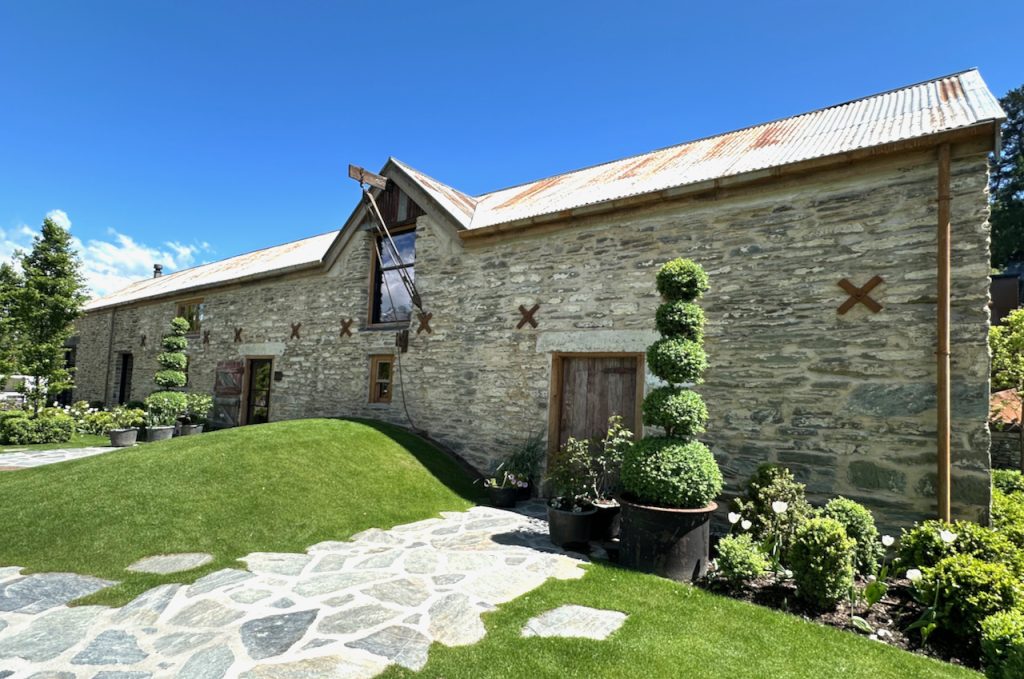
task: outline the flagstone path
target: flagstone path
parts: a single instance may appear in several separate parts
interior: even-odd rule
[[[73,574],[20,575],[17,568],[0,568],[0,677],[60,676],[64,679],[94,679],[172,677],[187,679],[317,677],[373,677],[392,663],[419,670],[426,662],[429,645],[435,641],[451,646],[476,643],[486,633],[480,615],[535,588],[549,578],[580,578],[585,558],[552,547],[544,520],[509,511],[479,507],[387,530],[369,529],[344,542],[322,542],[303,553],[253,553],[243,559],[248,570],[223,569],[187,585],[169,584],[151,589],[120,609],[97,606],[66,607],[67,602],[108,585],[106,581]]]
[[[0,453],[0,471],[14,470],[42,466],[102,454],[118,450],[121,448],[109,447],[93,447],[34,451],[30,450]]]

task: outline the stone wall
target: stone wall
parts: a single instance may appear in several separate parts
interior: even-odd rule
[[[546,432],[552,351],[642,351],[654,337],[655,273],[664,261],[679,256],[693,257],[709,271],[712,288],[702,303],[708,315],[707,348],[711,363],[702,390],[713,418],[705,437],[724,469],[731,493],[764,461],[791,466],[817,500],[838,493],[869,503],[889,527],[935,514],[935,317],[936,165],[933,152],[870,161],[705,200],[692,200],[577,220],[569,228],[476,246],[462,243],[429,215],[418,219],[416,281],[432,319],[433,334],[411,334],[409,352],[401,355],[405,400],[412,421],[486,471],[531,432]],[[329,272],[253,283],[204,294],[210,343],[191,346],[190,387],[211,390],[216,361],[247,356],[272,356],[284,379],[273,384],[271,419],[348,415],[371,417],[407,424],[399,384],[392,404],[367,404],[369,354],[393,351],[394,333],[360,329],[351,337],[338,337],[341,317],[365,326],[371,235],[358,232]],[[955,148],[953,170],[953,403],[954,511],[960,517],[986,519],[989,504],[988,359],[986,339],[988,290],[987,164],[983,147]],[[113,351],[135,351],[133,398],[150,392],[159,338],[174,312],[173,299],[115,311]],[[105,382],[111,312],[94,312],[81,322],[79,397],[108,399],[115,384]],[[886,281],[871,294],[885,308],[875,315],[860,304],[842,317],[835,310],[847,297],[836,284],[844,276],[859,286],[877,274]],[[517,330],[518,306],[536,304],[539,327]],[[301,339],[289,339],[291,323],[302,322]],[[243,344],[232,342],[235,327],[243,327]]]
[[[1020,431],[1003,431],[992,429],[991,434],[991,463],[993,469],[1011,469],[1022,470],[1022,439]]]

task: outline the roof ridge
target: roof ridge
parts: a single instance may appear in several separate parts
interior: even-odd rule
[[[478,203],[487,197],[501,192],[524,187],[542,181],[563,177],[587,170],[593,169],[653,154],[750,130],[819,113],[905,90],[978,71],[977,66],[963,70],[874,93],[837,103],[741,127],[656,148],[591,165],[584,166],[558,173],[537,178],[483,193],[473,197]]]

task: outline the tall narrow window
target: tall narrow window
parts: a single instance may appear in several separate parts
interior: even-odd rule
[[[392,395],[393,369],[394,356],[389,355],[371,356],[370,367],[370,388],[369,403],[390,403]]]
[[[414,280],[415,246],[416,233],[414,229],[392,234],[391,240],[384,236],[377,236],[375,240],[375,251],[373,255],[373,276],[371,324],[381,324],[405,322],[411,318],[412,304],[410,295],[402,280],[403,272],[410,280]]]
[[[202,299],[196,299],[177,303],[176,314],[177,317],[185,318],[190,324],[189,335],[198,335],[204,318],[205,306]]]

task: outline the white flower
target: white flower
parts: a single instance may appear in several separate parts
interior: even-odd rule
[[[877,631],[877,635],[880,639],[884,639],[892,636],[892,634],[888,629],[881,628]]]
[[[866,579],[869,583],[874,582],[878,579],[875,575],[868,575]]]
[[[888,535],[883,535],[881,539],[882,544],[887,548],[892,546],[895,542],[895,537]]]
[[[740,521],[741,517],[739,513],[731,512],[728,515],[728,519],[731,524],[735,524]]]
[[[743,519],[740,525],[743,530],[748,530],[751,528],[752,524],[751,520]]]
[[[774,501],[772,504],[772,510],[777,514],[782,514],[788,510],[788,503],[784,501]]]
[[[879,641],[879,636],[873,633],[871,634],[870,634],[868,638],[874,641]]]
[[[952,532],[948,530],[940,530],[939,534],[942,541],[948,544],[953,543],[957,538],[957,534]]]
[[[789,579],[793,578],[793,573],[791,570],[787,569],[782,572],[783,576],[787,579]]]
[[[912,568],[907,570],[905,575],[907,579],[913,582],[919,581],[922,577],[922,572],[918,569]]]

